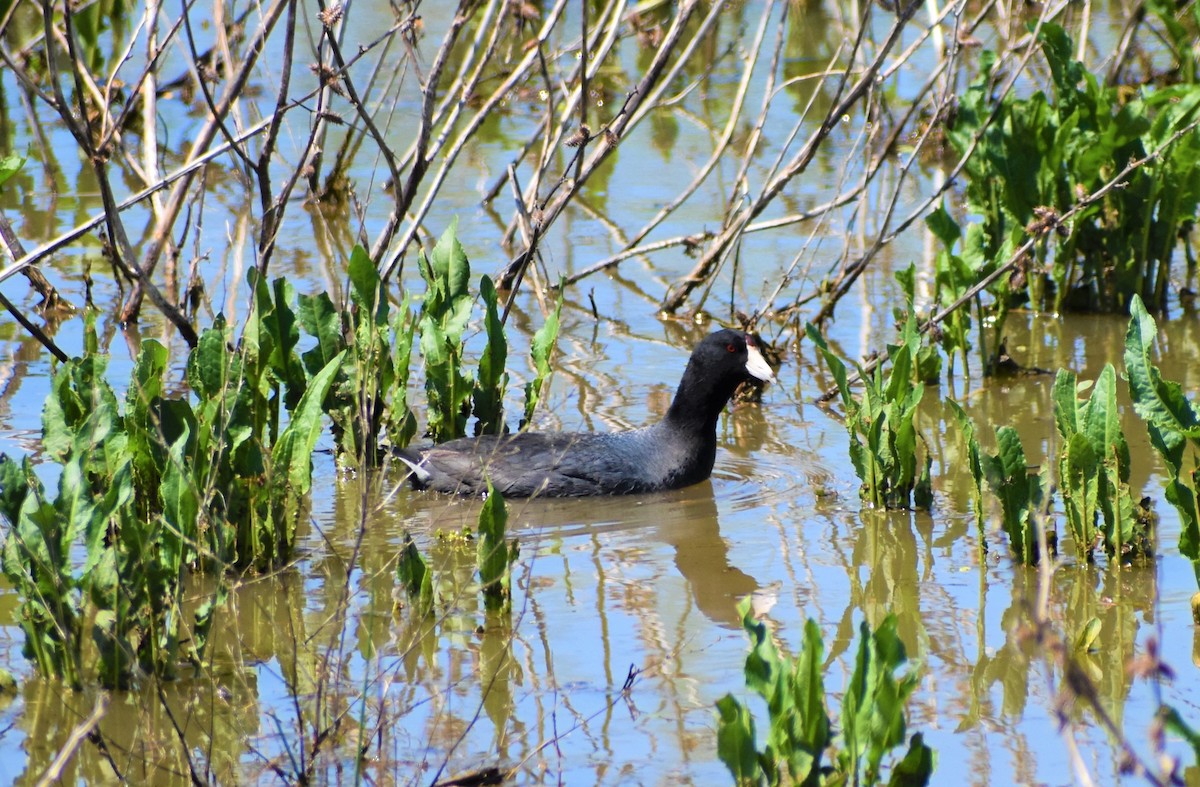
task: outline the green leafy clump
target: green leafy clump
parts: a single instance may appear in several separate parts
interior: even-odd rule
[[[906,706],[920,679],[915,670],[896,676],[908,659],[896,630],[896,617],[890,614],[874,632],[863,622],[853,672],[841,704],[841,735],[836,734],[827,710],[823,670],[825,662],[823,641],[815,621],[806,621],[801,652],[795,659],[780,653],[764,624],[754,620],[749,599],[739,605],[743,626],[752,641],[745,665],[746,685],[768,703],[769,726],[763,750],[758,749],[754,718],[747,708],[730,694],[718,701],[718,754],[739,785],[779,784],[828,785],[849,783],[867,785],[884,783],[884,758],[907,741]],[[896,785],[927,785],[935,766],[936,757],[918,732],[911,737],[906,755],[891,765],[891,776],[885,783]]]
[[[289,559],[310,487],[313,451],[322,428],[323,404],[343,356],[339,352],[309,380],[291,366],[294,342],[289,322],[261,287],[258,306],[234,352],[227,327],[220,317],[202,336],[186,362],[190,396],[165,396],[166,348],[151,339],[144,342],[131,375],[124,410],[105,378],[106,358],[97,354],[94,330],[88,325],[85,358],[66,363],[55,376],[42,416],[45,456],[62,466],[57,495],[50,498],[28,465],[0,459],[4,489],[0,511],[11,526],[4,545],[4,570],[21,595],[25,650],[43,675],[65,678],[72,686],[81,687],[91,664],[83,645],[90,635],[98,651],[96,673],[104,686],[124,686],[143,674],[172,676],[182,653],[198,660],[216,603],[202,606],[186,649],[181,644],[181,594],[187,569],[271,568]],[[277,285],[276,294],[283,301],[287,287]],[[284,402],[294,403],[284,418]]]
[[[885,377],[881,363],[870,374],[857,367],[864,383],[861,401],[855,398],[850,390],[845,363],[832,352],[814,327],[809,326],[808,335],[820,349],[836,382],[846,414],[845,422],[850,438],[850,459],[861,482],[860,493],[863,500],[876,507],[894,509],[912,506],[928,509],[932,502],[930,470],[932,460],[923,437],[916,428],[917,409],[924,392],[924,384],[915,379],[921,347],[921,337],[914,317],[910,314],[904,324],[900,344],[887,347],[891,368]]]
[[[1180,517],[1179,551],[1191,561],[1200,583],[1200,508],[1198,498],[1197,464],[1200,460],[1200,408],[1186,396],[1178,383],[1164,379],[1150,357],[1151,348],[1157,334],[1156,324],[1139,298],[1135,298],[1131,308],[1131,319],[1126,336],[1125,363],[1134,410],[1146,424],[1151,443],[1165,462],[1168,476],[1164,483],[1166,499],[1176,508]],[[1192,455],[1190,470],[1184,466],[1189,445]]]
[[[259,309],[275,338],[271,358],[273,379],[287,381],[286,390],[296,391],[339,355],[342,360],[322,409],[329,415],[342,464],[376,466],[384,459],[387,446],[404,447],[417,435],[417,420],[409,403],[408,388],[414,346],[419,346],[424,363],[424,387],[427,399],[426,432],[436,443],[465,436],[473,417],[476,434],[502,434],[506,429],[503,404],[507,381],[508,342],[500,315],[499,296],[490,278],[480,277],[478,294],[484,305],[483,325],[486,341],[474,375],[467,364],[465,335],[472,316],[475,296],[469,285],[471,274],[468,259],[452,223],[428,255],[421,254],[419,267],[427,289],[416,313],[407,294],[397,310],[390,307],[381,277],[365,249],[355,246],[349,262],[349,304],[342,309],[325,293],[300,297],[294,314],[290,305],[291,288],[276,281],[274,300],[260,293]],[[531,350],[535,376],[526,386],[525,419],[530,418],[550,369],[549,362],[557,337],[560,303],[535,336]],[[295,357],[298,323],[315,342],[299,359]]]
[[[197,661],[222,593],[201,607],[188,639],[181,630],[180,597],[187,570],[266,570],[289,560],[311,486],[313,452],[328,414],[341,456],[376,465],[387,442],[404,446],[416,433],[416,420],[408,404],[407,385],[416,330],[421,327],[429,393],[442,407],[441,416],[429,416],[437,437],[455,436],[472,412],[485,432],[502,432],[507,346],[491,281],[481,281],[488,344],[475,379],[461,365],[461,336],[471,309],[466,259],[451,227],[432,254],[430,292],[419,316],[412,313],[407,299],[393,316],[376,269],[365,251],[356,247],[349,262],[350,303],[337,308],[327,294],[297,299],[285,279],[268,284],[254,272],[249,275],[254,307],[237,340],[221,316],[202,334],[186,361],[187,396],[166,396],[167,349],[152,339],[142,343],[123,408],[105,379],[106,363],[89,322],[83,359],[69,362],[56,374],[43,414],[43,451],[62,468],[56,497],[48,496],[29,465],[0,459],[0,513],[11,525],[4,546],[4,571],[20,592],[27,653],[42,674],[61,677],[80,688],[92,667],[84,645],[90,635],[98,647],[97,675],[105,686],[127,685],[142,674],[170,676],[182,654]],[[501,496],[491,495],[480,518],[479,572],[489,607],[504,608],[509,598],[509,570],[517,549],[504,540],[505,511]],[[533,342],[536,377],[527,388],[526,416],[531,413],[548,372],[559,317],[557,308]],[[400,563],[401,578],[425,611],[433,607],[432,575],[410,542]],[[299,355],[302,329],[313,339],[312,348]]]
[[[981,457],[984,474],[988,484],[1001,503],[1002,527],[1008,538],[1013,556],[1022,564],[1033,565],[1038,562],[1039,554],[1035,529],[1050,486],[1048,465],[1041,475],[1030,474],[1020,437],[1016,429],[1006,426],[996,429],[997,454],[986,454]]]
[[[498,294],[490,277],[481,277],[479,291],[484,304],[484,325],[486,344],[479,360],[478,372],[473,376],[465,364],[464,334],[472,313],[473,297],[469,289],[470,265],[464,250],[456,235],[456,224],[451,224],[429,255],[421,255],[419,266],[427,288],[418,321],[421,351],[425,365],[425,387],[428,406],[427,433],[437,443],[465,436],[470,418],[475,417],[475,434],[500,434],[504,432],[503,399],[508,377],[505,369],[508,347],[498,308]],[[561,291],[558,303],[534,337],[531,352],[535,376],[525,387],[524,425],[530,421],[550,372],[549,362],[557,339],[562,300]]]
[[[420,254],[419,268],[427,288],[419,322],[420,347],[425,363],[425,385],[428,409],[427,431],[436,443],[464,436],[471,411],[471,399],[474,388],[472,380],[463,363],[464,351],[463,335],[471,315],[473,298],[469,290],[470,268],[465,252],[455,233],[456,226],[452,223],[428,256]]]
[[[166,677],[173,675],[182,654],[196,660],[204,650],[211,606],[202,611],[186,648],[181,622],[182,585],[187,564],[197,558],[197,509],[189,482],[180,476],[179,465],[188,435],[186,430],[168,449],[158,443],[162,474],[156,487],[142,487],[134,480],[156,462],[140,438],[146,432],[157,401],[132,387],[124,416],[105,377],[106,359],[92,355],[65,364],[55,376],[43,414],[43,442],[50,457],[62,465],[56,494],[50,497],[26,458],[20,465],[7,457],[0,458],[0,513],[10,525],[3,549],[3,570],[21,597],[19,620],[25,635],[24,652],[43,676],[61,678],[78,690],[94,668],[87,642],[95,643],[94,674],[104,687],[125,687],[144,674]],[[134,385],[140,377],[152,381],[166,350],[154,342],[146,342],[134,373]]]
[[[1120,425],[1116,393],[1116,372],[1110,363],[1106,365],[1087,400],[1078,400],[1075,395],[1080,388],[1073,372],[1059,370],[1054,387],[1055,423],[1061,439],[1058,452],[1058,481],[1067,523],[1080,554],[1091,561],[1093,548],[1101,539],[1108,557],[1125,560],[1150,554],[1152,549],[1147,517],[1142,512],[1129,486],[1130,459],[1128,445]],[[1096,526],[1103,517],[1103,530]]]
[[[383,434],[387,435],[393,444],[404,446],[416,432],[416,421],[407,403],[407,382],[415,325],[406,300],[394,317],[376,268],[364,248],[354,247],[347,267],[350,281],[348,309],[339,308],[326,293],[299,297],[298,319],[308,335],[317,341],[303,356],[304,369],[309,376],[315,375],[338,355],[343,359],[323,408],[330,417],[340,457],[347,464],[377,465],[383,456]]]
[[[1011,277],[999,279],[993,290],[1004,308],[1011,299],[1028,298],[1038,305],[1050,298],[1055,309],[1127,311],[1138,294],[1157,311],[1166,308],[1172,256],[1182,233],[1191,229],[1200,203],[1200,134],[1175,135],[1200,116],[1200,86],[1189,84],[1146,91],[1127,101],[1118,88],[1108,88],[1071,56],[1073,44],[1062,27],[1044,23],[1037,33],[1052,79],[1052,95],[1040,91],[1023,100],[1008,92],[996,101],[993,53],[981,56],[981,74],[961,98],[949,137],[961,154],[979,143],[965,165],[967,203],[982,219],[980,231],[966,235],[964,259],[1007,260],[1030,234],[1040,240],[1034,258],[1021,261]],[[1059,218],[1120,173],[1130,163],[1153,153],[1161,154],[1131,172],[1121,183],[1065,221]]]

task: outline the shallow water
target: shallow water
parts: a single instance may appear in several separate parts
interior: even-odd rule
[[[830,697],[841,699],[860,623],[895,613],[908,654],[923,674],[908,720],[938,754],[934,783],[1071,783],[1075,778],[1064,750],[1069,735],[1098,784],[1118,782],[1121,754],[1092,711],[1066,706],[1064,730],[1057,715],[1062,674],[1028,638],[1028,611],[1039,591],[1038,573],[1013,565],[1000,532],[976,532],[957,429],[930,389],[919,425],[933,452],[936,499],[931,513],[863,511],[838,412],[813,403],[832,382],[813,358],[812,344],[792,345],[793,327],[766,324],[763,333],[784,349],[783,367],[760,403],[732,407],[720,421],[717,466],[710,482],[665,494],[584,501],[510,501],[509,533],[520,541],[511,616],[487,612],[470,582],[474,548],[452,536],[475,523],[479,502],[409,492],[395,469],[367,476],[339,472],[326,442],[317,456],[312,515],[295,564],[275,574],[240,579],[218,624],[212,680],[179,680],[162,691],[105,694],[99,727],[105,747],[81,737],[63,772],[64,781],[189,782],[187,749],[220,783],[280,781],[308,756],[314,728],[325,732],[314,772],[324,781],[353,782],[358,762],[369,780],[418,783],[486,767],[514,768],[517,783],[725,784],[729,774],[716,756],[714,702],[727,693],[748,697],[742,671],[747,645],[735,607],[747,595],[784,649],[795,650],[806,618],[817,620],[825,640]],[[1144,757],[1159,697],[1200,725],[1200,651],[1188,604],[1197,582],[1177,549],[1179,522],[1161,492],[1161,467],[1140,425],[1125,407],[1135,487],[1153,498],[1160,518],[1159,555],[1150,565],[1114,568],[1068,564],[1054,575],[1047,597],[1052,626],[1069,643],[1093,616],[1101,621],[1099,648],[1079,658],[1106,711]],[[657,317],[663,288],[695,262],[680,251],[626,261],[612,277],[592,277],[568,292],[552,386],[537,417],[537,428],[602,431],[647,425],[664,413],[692,344],[710,328]],[[550,274],[572,273],[621,248],[610,223],[634,230],[687,183],[736,80],[719,68],[705,94],[642,126],[587,195],[591,209],[570,210],[543,244]],[[0,664],[19,676],[20,689],[0,707],[0,781],[36,782],[98,704],[96,692],[73,693],[31,674],[12,615],[18,599],[3,589],[0,604]],[[859,250],[877,228],[871,201],[840,211],[818,227],[747,236],[739,282],[719,277],[706,308],[721,319],[734,306],[753,310],[797,253],[813,271],[780,299],[785,303],[811,288],[838,255]],[[522,104],[474,148],[428,224],[439,229],[455,215],[475,272],[494,271],[504,259],[497,224],[478,200],[527,133],[537,106]],[[1050,373],[985,380],[960,368],[938,392],[962,402],[990,448],[993,426],[1016,425],[1034,464],[1054,449]],[[1107,361],[1121,367],[1125,319],[1016,314],[1008,323],[1008,350],[1029,368],[1070,368],[1093,379]],[[837,313],[829,338],[843,356],[860,357],[892,339],[893,268],[931,265],[932,242],[916,227],[888,248]],[[53,372],[47,356],[6,319],[0,394],[0,449],[38,457],[39,410]],[[114,386],[125,385],[138,338],[112,324],[120,296],[102,274],[93,244],[83,240],[48,273],[66,296],[81,304],[89,265]],[[229,214],[207,222],[205,283],[215,311],[244,314],[244,249],[228,240],[244,219],[234,184],[215,177],[212,189]],[[346,249],[307,242],[325,229],[315,214],[291,210],[275,267],[304,292],[339,291]],[[790,211],[829,200],[842,173],[862,167],[850,118],[788,195]],[[31,247],[97,207],[86,169],[64,154],[77,197],[56,202],[34,187],[23,230]],[[407,533],[429,554],[438,576],[439,614],[432,623],[412,615],[395,580],[396,559]],[[1159,364],[1195,398],[1200,392],[1200,320],[1185,310],[1166,325]],[[716,226],[736,166],[733,161],[659,232],[666,237]],[[787,68],[801,71],[827,59],[840,34],[816,8],[793,28]],[[529,337],[543,318],[528,291],[513,312],[511,406],[515,409]],[[1125,664],[1153,639],[1177,678],[1161,687],[1129,677]],[[904,199],[913,201],[944,173],[917,167]],[[71,353],[81,350],[82,325],[72,318],[54,336]],[[171,338],[179,373],[181,344],[148,312],[141,335]],[[918,58],[898,89],[912,89],[928,59]],[[782,139],[792,118],[781,118],[767,130]],[[429,7],[427,26],[435,31],[445,9]],[[1180,740],[1168,738],[1168,751],[1189,759]],[[802,83],[794,89],[797,111],[809,98]],[[1094,39],[1103,44],[1113,31],[1097,23]],[[762,732],[766,708],[750,699]],[[617,76],[607,87],[610,97],[625,89]],[[378,198],[367,223],[389,203]],[[197,604],[208,589],[196,580]]]

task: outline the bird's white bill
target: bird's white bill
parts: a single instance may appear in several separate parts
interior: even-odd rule
[[[746,364],[746,369],[749,374],[758,379],[765,382],[772,382],[774,379],[774,373],[757,347],[751,345],[746,347],[748,356]]]

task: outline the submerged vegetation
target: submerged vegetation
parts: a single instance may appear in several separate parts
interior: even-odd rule
[[[1098,601],[1149,588],[1138,614],[1155,617],[1161,497],[1179,518],[1178,548],[1200,582],[1200,408],[1190,387],[1164,378],[1154,360],[1159,318],[1192,308],[1200,176],[1199,6],[1149,2],[1122,28],[1099,31],[1089,5],[753,3],[482,2],[240,6],[216,0],[211,7],[42,2],[9,3],[0,14],[0,236],[11,260],[0,281],[22,273],[40,302],[0,300],[47,383],[36,449],[0,460],[3,565],[33,691],[98,701],[47,739],[61,751],[29,753],[28,778],[59,779],[82,750],[108,779],[138,774],[200,782],[242,782],[255,767],[281,781],[439,779],[464,761],[468,732],[485,717],[494,730],[474,779],[543,778],[564,737],[582,728],[611,755],[612,718],[597,736],[565,686],[515,667],[523,615],[549,631],[537,561],[572,559],[569,539],[511,534],[525,516],[490,490],[461,532],[425,533],[419,516],[381,550],[368,531],[404,485],[392,448],[533,427],[544,414],[560,332],[571,337],[575,372],[612,337],[641,336],[644,326],[612,312],[632,300],[645,315],[734,324],[803,359],[815,347],[817,376],[831,378],[860,499],[851,598],[830,656],[807,608],[802,632],[755,620],[749,599],[736,612],[752,644],[743,675],[767,716],[727,695],[694,751],[746,784],[927,784],[938,758],[915,713],[924,672],[902,667],[936,645],[889,563],[919,531],[929,553],[973,536],[982,596],[997,537],[1007,541],[1013,598],[1002,647],[982,654],[968,681],[981,695],[1001,684],[1004,712],[1020,713],[1043,659],[1060,730],[1082,726],[1081,707],[1120,755],[1111,768],[1167,784],[1181,775],[1158,730],[1200,752],[1200,738],[1160,693],[1170,669],[1138,630],[1133,605],[1106,612]],[[1041,369],[1008,339],[1027,309],[1129,316],[1124,346],[1092,368]],[[985,390],[1036,377],[1053,409],[1034,445],[1028,423],[978,421],[959,385]],[[213,731],[234,690],[258,682],[259,666],[289,707],[257,712],[226,748]],[[1114,711],[1135,677],[1155,682],[1154,757],[1140,755]],[[101,726],[111,692],[163,734],[126,759]],[[292,627],[262,654],[238,632],[242,601],[265,587],[263,607]],[[631,610],[679,602],[629,549],[618,560]],[[355,499],[349,536],[312,520],[313,494],[338,483]],[[469,680],[477,680],[479,705],[447,724],[411,721]],[[606,660],[598,716],[633,698],[639,667],[621,679]],[[688,586],[699,608],[719,579],[742,576],[739,595],[764,589],[726,561]],[[1136,465],[1133,425],[1145,429],[1165,471],[1161,492]],[[678,630],[646,623],[665,654],[652,667],[680,682]],[[974,531],[957,528],[948,491],[962,475]],[[682,573],[697,521],[682,539],[657,521]],[[312,632],[294,624],[314,595],[326,603]],[[167,694],[220,696],[203,713]],[[962,729],[981,729],[981,697],[973,696]],[[924,261],[897,239],[925,232]],[[831,679],[842,659],[849,679],[838,701]],[[536,723],[514,720],[520,702],[536,706]],[[297,579],[297,567],[320,564],[320,581]],[[570,596],[584,584],[579,570],[561,581]],[[467,249],[495,269],[472,273]],[[803,537],[781,528],[784,553]],[[519,736],[522,756],[497,762]],[[527,369],[511,361],[528,344]]]

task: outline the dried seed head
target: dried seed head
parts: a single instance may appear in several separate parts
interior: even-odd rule
[[[329,29],[336,25],[342,18],[345,9],[341,3],[337,3],[317,13],[317,18],[325,28]]]
[[[347,97],[340,85],[340,75],[335,69],[324,63],[316,63],[310,65],[310,69],[318,78],[323,86],[327,86],[339,96]]]
[[[568,147],[575,148],[585,143],[591,139],[591,132],[589,127],[585,124],[581,124],[580,127],[563,143]]]

